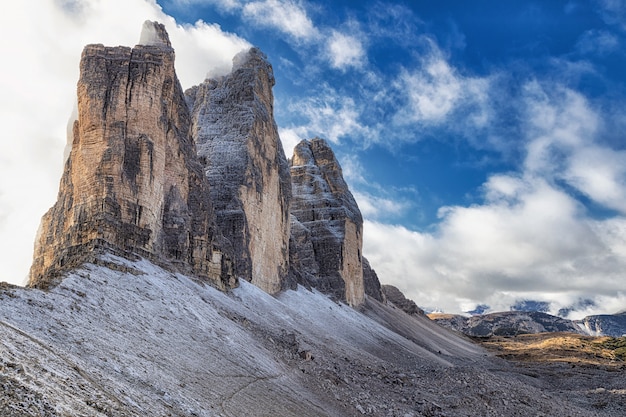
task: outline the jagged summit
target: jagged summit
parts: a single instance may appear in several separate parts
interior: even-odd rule
[[[72,148],[62,179],[57,203],[44,217],[36,244],[30,286],[47,286],[58,275],[96,258],[95,253],[110,252],[132,259],[139,256],[175,270],[202,277],[224,289],[234,286],[239,278],[246,279],[272,295],[300,283],[320,290],[354,306],[363,304],[366,293],[379,301],[384,299],[377,276],[362,256],[362,215],[344,179],[340,165],[326,140],[316,138],[300,142],[289,165],[283,150],[273,114],[273,70],[265,55],[255,47],[234,56],[232,73],[192,87],[183,94],[174,70],[174,53],[164,26],[156,22],[145,22],[140,44],[132,48],[88,45],[83,52],[78,90],[78,116],[73,129]]]
[[[270,293],[276,293],[288,285],[288,251],[290,231],[289,210],[291,195],[291,181],[288,166],[273,115],[273,92],[274,78],[271,64],[260,50],[253,48],[237,55],[233,61],[233,69],[230,74],[216,79],[210,79],[186,92],[187,101],[192,112],[192,122],[191,131],[197,145],[198,153],[204,164],[205,171],[211,185],[210,194],[215,208],[218,228],[231,241],[236,259],[235,270],[238,277],[248,280]]]
[[[170,48],[172,47],[169,37],[164,25],[160,23],[151,21],[146,21],[143,25],[139,41],[139,45],[150,46],[156,46]]]
[[[242,70],[252,70],[252,72],[248,73],[249,81],[255,82],[255,78],[262,76],[267,77],[267,86],[272,87],[275,85],[275,81],[273,73],[273,69],[266,55],[257,47],[254,47],[240,52],[234,56],[233,61],[232,73]],[[266,98],[273,97],[271,90],[265,90],[262,95]]]
[[[209,185],[197,157],[194,142],[189,132],[190,116],[174,67],[174,54],[163,25],[147,22],[144,26],[144,33],[151,33],[152,45],[138,45],[134,48],[87,45],[82,54],[78,87],[78,117],[73,126],[72,150],[66,163],[56,204],[44,215],[35,245],[34,258],[30,273],[29,286],[46,286],[59,274],[93,258],[94,252],[105,250],[131,257],[138,255],[206,279],[223,288],[235,285],[231,262],[224,254],[220,236],[215,229],[213,211],[209,197]]]
[[[319,138],[301,141],[295,148],[291,163],[291,172],[293,196],[291,209],[292,219],[292,235],[291,256],[292,268],[301,281],[324,292],[329,293],[353,306],[358,306],[364,302],[365,292],[363,276],[362,245],[362,232],[363,220],[359,209],[344,179],[340,165],[327,142]]]

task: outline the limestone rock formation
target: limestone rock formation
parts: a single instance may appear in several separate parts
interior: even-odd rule
[[[407,299],[403,293],[396,287],[392,285],[382,285],[381,289],[387,301],[399,308],[409,315],[420,316],[424,316],[424,311],[417,306],[413,300]]]
[[[365,294],[381,302],[385,302],[386,298],[382,290],[380,282],[378,276],[372,267],[367,259],[364,257],[362,258],[363,266],[363,274],[364,288]]]
[[[322,139],[317,138],[303,141],[296,146],[291,163],[291,172],[293,196],[291,210],[294,220],[292,225],[294,229],[290,256],[293,262],[300,265],[300,278],[306,280],[309,285],[345,301],[352,306],[362,305],[364,298],[364,289],[362,251],[362,217],[356,202],[343,178],[342,170],[327,142]]]
[[[104,249],[130,257],[136,254],[207,279],[223,288],[235,285],[231,262],[223,253],[223,245],[215,229],[207,179],[197,158],[194,143],[189,134],[190,116],[174,67],[174,53],[163,25],[147,21],[142,36],[143,46],[123,47],[86,46],[82,54],[78,87],[78,119],[74,122],[72,148],[65,167],[56,204],[44,215],[36,242],[29,284],[33,286],[47,286],[59,274],[93,258],[93,252]]]
[[[291,191],[289,169],[273,116],[273,71],[264,54],[255,48],[237,55],[233,61],[233,70],[229,75],[216,79],[210,79],[186,92],[187,101],[192,111],[192,132],[210,184],[210,196],[216,212],[218,228],[232,243],[236,260],[235,273],[272,294],[284,288],[289,270],[288,262],[290,229],[289,210]]]
[[[320,269],[316,259],[313,243],[310,230],[306,227],[293,215],[290,216],[291,221],[290,250],[290,258],[289,258],[291,274],[298,283],[310,289],[313,287],[319,287],[318,280]]]

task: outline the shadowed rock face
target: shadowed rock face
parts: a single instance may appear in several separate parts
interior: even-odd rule
[[[44,215],[35,245],[34,258],[30,273],[29,286],[46,286],[59,274],[92,258],[92,252],[103,248],[130,257],[137,254],[209,280],[222,288],[235,286],[231,263],[223,253],[215,229],[208,184],[196,155],[194,143],[189,134],[190,116],[174,67],[174,53],[163,25],[146,21],[142,38],[146,45],[138,45],[134,48],[87,45],[82,54],[78,87],[78,119],[74,122],[72,147],[61,181],[57,203]]]
[[[382,290],[380,282],[378,276],[372,267],[367,259],[364,257],[362,258],[363,266],[363,270],[364,288],[365,294],[381,302],[385,302],[386,298]]]
[[[233,70],[229,75],[216,79],[210,79],[186,92],[187,100],[192,112],[192,134],[197,144],[198,152],[211,185],[210,194],[216,212],[218,228],[232,243],[236,260],[235,273],[272,294],[284,289],[289,271],[288,259],[290,230],[289,211],[291,188],[289,170],[273,116],[273,71],[265,56],[256,48],[236,55],[233,61]]]
[[[364,300],[363,264],[361,251],[362,247],[362,217],[357,205],[343,178],[342,170],[329,145],[322,139],[317,138],[309,141],[302,141],[296,146],[291,163],[291,172],[293,196],[291,210],[293,216],[292,229],[291,260],[298,276],[305,284],[335,296],[353,306],[361,305]]]
[[[384,295],[387,301],[399,308],[406,313],[413,316],[424,316],[424,311],[417,306],[413,300],[407,299],[403,293],[396,287],[391,285],[382,285],[381,291]]]

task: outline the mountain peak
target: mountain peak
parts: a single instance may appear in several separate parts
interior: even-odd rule
[[[132,259],[137,256],[146,257],[157,263],[206,279],[223,289],[237,284],[232,274],[232,264],[215,229],[213,211],[209,198],[209,185],[198,159],[193,140],[189,133],[190,116],[180,84],[175,73],[173,49],[139,45],[134,48],[87,45],[82,54],[78,87],[78,117],[72,129],[72,148],[62,177],[56,204],[44,215],[35,245],[34,258],[28,285],[41,287],[51,284],[58,275],[94,258],[94,253],[105,251],[116,253]],[[147,21],[141,36],[154,44],[169,46],[169,41],[163,25]]]
[[[340,165],[327,142],[319,137],[309,140],[303,140],[295,148],[291,163],[292,193],[292,234],[291,257],[296,274],[307,284],[324,292],[329,293],[353,306],[361,305],[365,298],[364,270],[362,252],[362,238],[363,220],[359,209],[344,179]]]
[[[148,20],[144,22],[140,36],[139,45],[150,46],[158,46],[170,48],[172,47],[170,42],[169,37],[164,25],[158,22],[149,21]]]

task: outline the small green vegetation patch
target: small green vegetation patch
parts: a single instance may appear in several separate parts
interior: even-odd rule
[[[601,346],[608,349],[612,350],[616,358],[626,362],[626,337],[620,337],[618,338],[610,338],[602,342]]]

